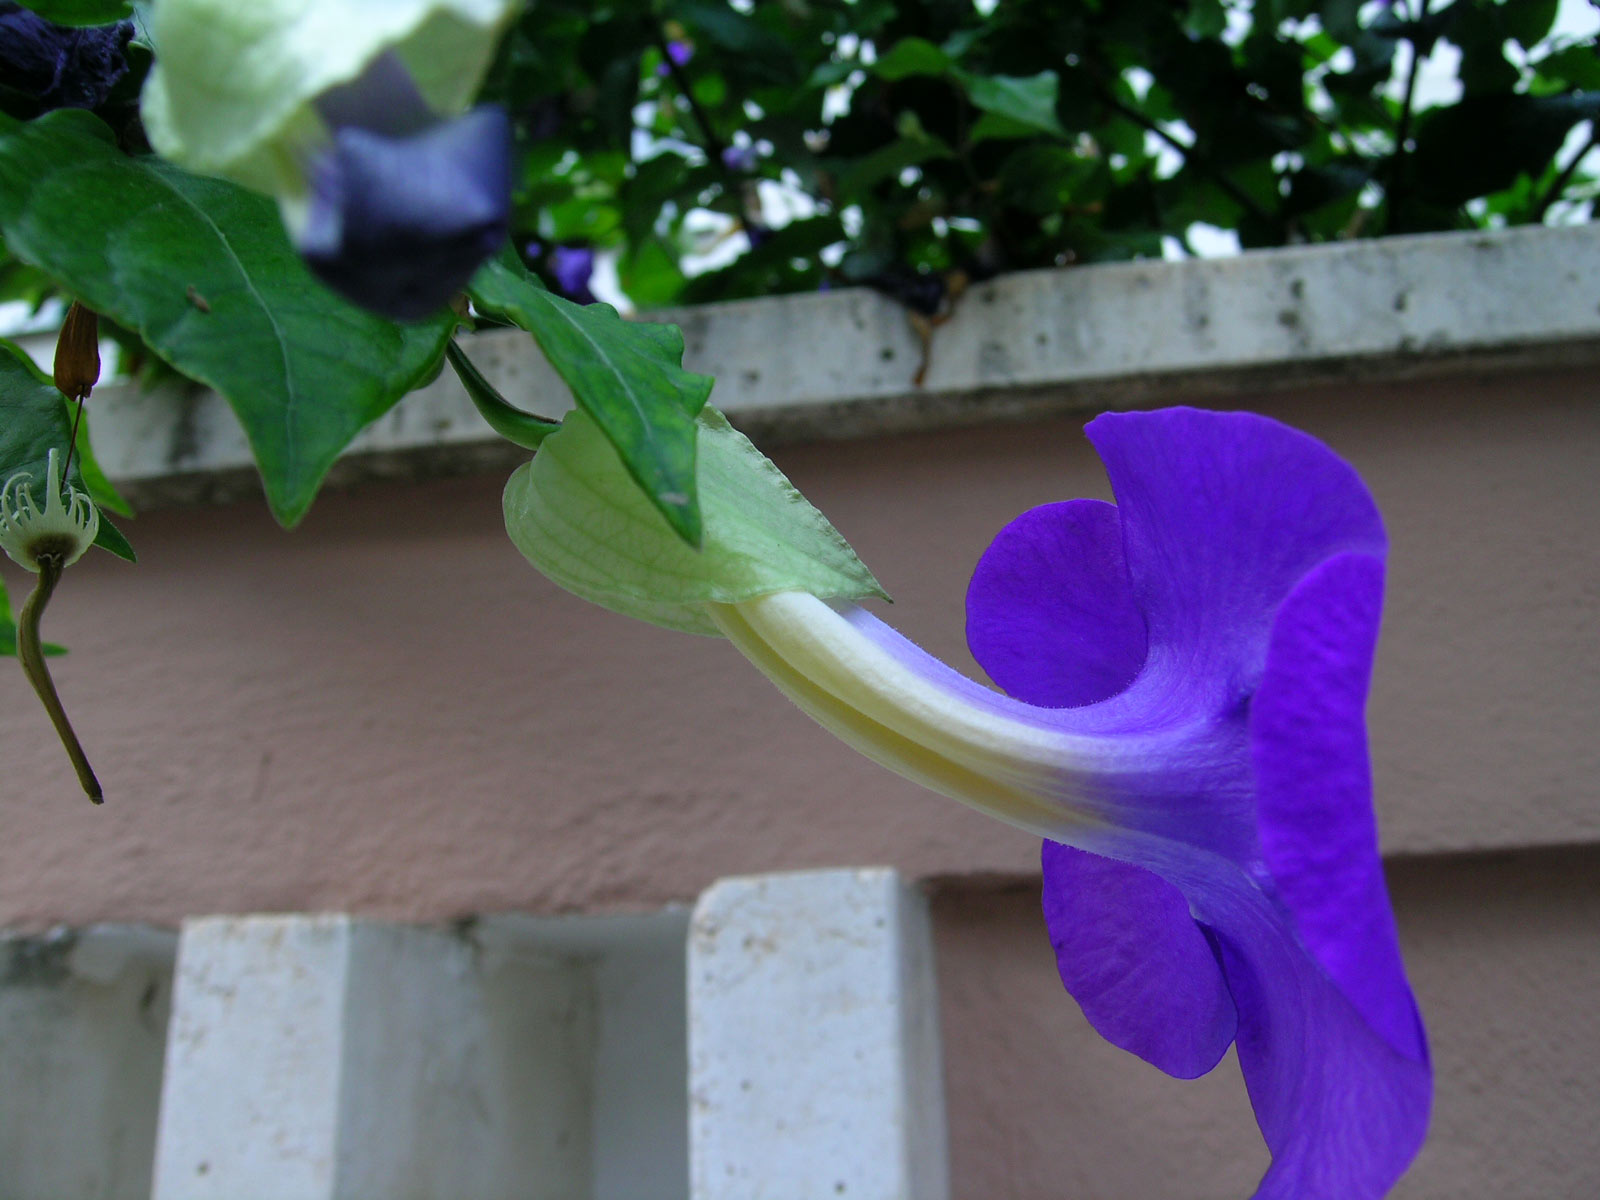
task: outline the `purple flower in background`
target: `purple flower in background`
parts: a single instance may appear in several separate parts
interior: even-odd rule
[[[512,184],[510,123],[503,109],[487,104],[450,120],[440,120],[428,107],[397,57],[382,55],[357,82],[330,91],[318,101],[318,109],[333,131],[333,143],[310,164],[311,200],[306,219],[295,233],[296,247],[318,278],[359,305],[398,320],[428,317],[464,287],[479,265],[503,243],[508,233]]]
[[[594,303],[596,298],[590,289],[590,281],[594,270],[595,256],[592,248],[557,246],[549,253],[548,266],[560,294],[580,304]]]
[[[91,109],[100,106],[127,70],[124,51],[134,32],[133,22],[78,28],[59,26],[14,3],[0,1],[0,83],[37,99],[43,112],[65,107]]]
[[[748,172],[754,169],[760,160],[759,152],[754,145],[730,145],[723,149],[720,156],[723,166],[731,171]]]
[[[1005,528],[979,562],[967,596],[969,645],[1004,697],[957,674],[860,609],[789,591],[713,609],[718,626],[799,705],[865,753],[917,781],[1043,836],[1044,909],[1062,980],[1102,1036],[1179,1078],[1207,1073],[1233,1044],[1272,1160],[1256,1200],[1363,1200],[1384,1194],[1412,1160],[1427,1130],[1432,1076],[1423,1028],[1405,975],[1379,860],[1363,714],[1381,610],[1386,540],[1378,510],[1355,471],[1315,439],[1260,416],[1178,409],[1099,416],[1087,429],[1109,472],[1118,504],[1079,500],[1033,509]]]
[[[687,64],[693,58],[693,49],[690,44],[680,39],[673,38],[668,40],[666,47],[666,54],[671,64],[681,67]],[[657,66],[657,75],[666,76],[671,73],[671,66],[666,60]]]

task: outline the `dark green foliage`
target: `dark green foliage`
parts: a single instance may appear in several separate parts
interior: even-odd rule
[[[530,7],[502,52],[493,87],[519,113],[531,156],[521,195],[519,240],[617,248],[624,286],[646,306],[811,289],[830,278],[905,291],[895,280],[1149,255],[1197,221],[1237,231],[1246,247],[1541,220],[1562,196],[1581,204],[1594,190],[1564,139],[1593,112],[1600,68],[1593,44],[1550,42],[1556,0],[1407,0],[1384,7],[1352,0],[1005,0],[987,17],[957,0],[899,3],[793,0],[736,7],[725,0],[612,1],[544,0]],[[687,226],[694,209],[719,212],[752,233],[752,248],[706,277],[685,280],[679,263],[703,245]],[[1411,83],[1412,63],[1444,42],[1461,52],[1459,102],[1429,107]],[[809,196],[817,215],[775,235],[763,225],[756,189],[777,180]],[[686,61],[667,63],[668,45],[690,49]]]

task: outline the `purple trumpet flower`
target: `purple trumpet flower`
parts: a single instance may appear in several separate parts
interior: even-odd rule
[[[125,50],[135,31],[131,21],[81,28],[59,26],[14,3],[0,1],[0,82],[37,99],[41,112],[66,107],[93,109],[101,105],[127,70]]]
[[[317,106],[334,133],[332,145],[315,157],[310,167],[311,199],[306,219],[295,234],[296,247],[315,274],[335,290],[368,309],[402,321],[426,318],[463,288],[481,263],[503,243],[508,233],[512,185],[510,121],[501,108],[487,104],[450,120],[439,119],[428,107],[396,55],[381,55],[359,80],[323,95]]]
[[[1381,612],[1386,536],[1374,502],[1354,470],[1313,438],[1257,415],[1175,409],[1099,416],[1087,430],[1106,465],[1118,504],[1081,500],[1035,508],[1006,527],[980,560],[967,596],[969,646],[1004,696],[963,678],[863,611],[790,591],[712,608],[717,625],[804,709],[865,753],[913,779],[1043,836],[1044,909],[1062,980],[1101,1035],[1178,1078],[1204,1074],[1234,1045],[1271,1161],[1255,1200],[1370,1200],[1388,1191],[1414,1157],[1427,1130],[1432,1078],[1424,1030],[1405,976],[1379,858],[1363,714]]]

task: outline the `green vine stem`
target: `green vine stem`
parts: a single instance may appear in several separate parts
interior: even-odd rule
[[[63,560],[55,554],[38,554],[39,567],[37,583],[22,606],[17,627],[17,653],[23,669],[53,723],[87,796],[95,804],[103,803],[103,791],[61,703],[42,650],[39,629],[41,617],[64,570]]]

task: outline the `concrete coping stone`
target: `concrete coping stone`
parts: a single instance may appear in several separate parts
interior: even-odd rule
[[[874,291],[854,289],[747,300],[646,314],[684,329],[687,367],[718,377],[712,401],[763,444],[986,423],[1078,409],[1137,407],[1303,383],[1576,365],[1600,360],[1600,225],[1425,235],[1259,251],[1223,259],[1108,264],[1013,273],[968,289],[949,320],[933,330],[923,383],[912,382],[924,355],[904,309]],[[228,500],[260,490],[243,432],[222,398],[204,389],[113,384],[96,391],[94,434],[104,468],[139,505]],[[362,433],[330,477],[331,483],[499,469],[527,455],[491,434],[448,369]],[[514,403],[556,417],[572,406],[569,394],[526,333],[506,330],[472,336],[466,348],[488,378]]]

